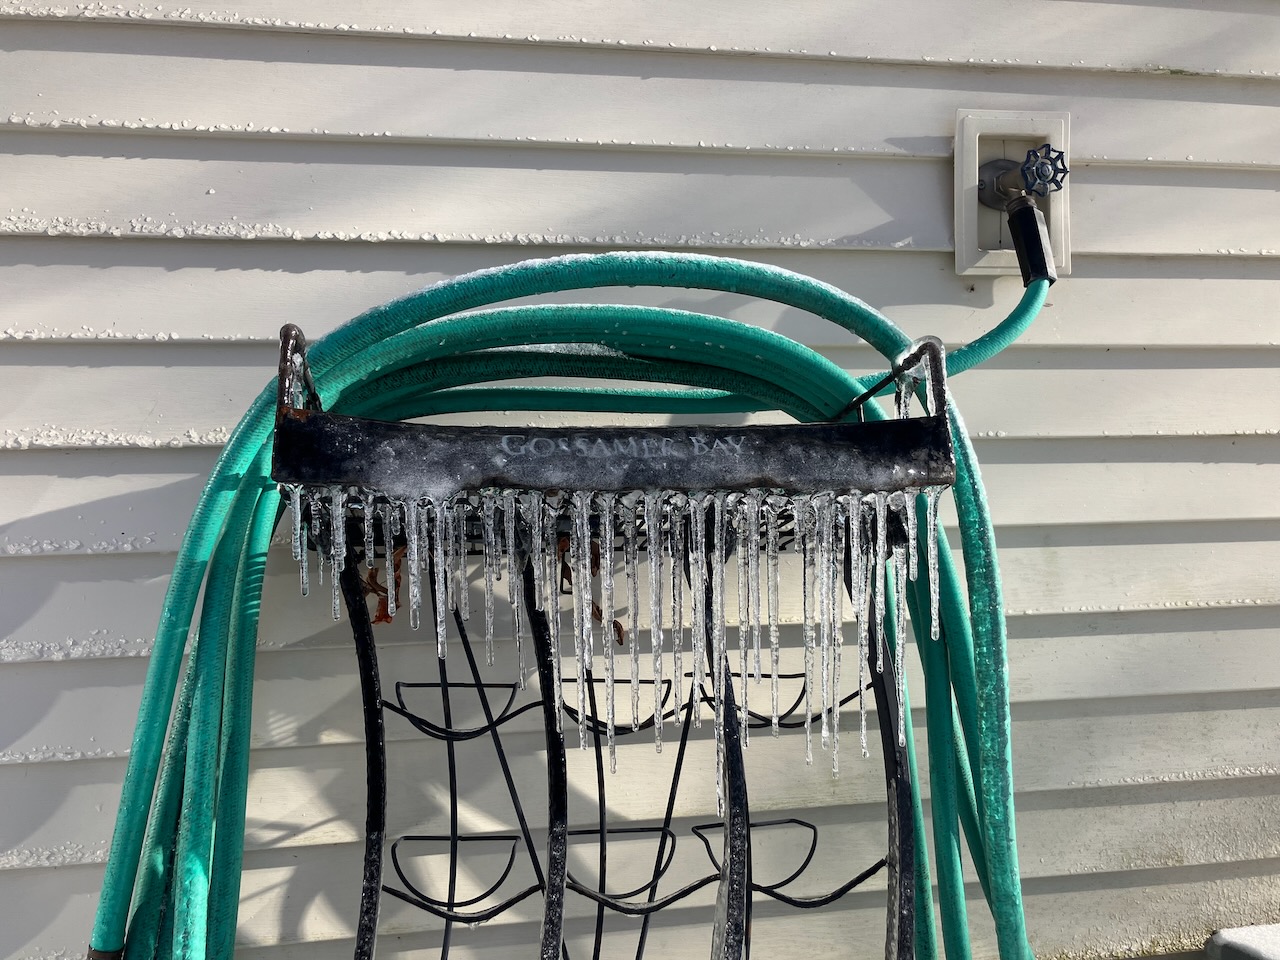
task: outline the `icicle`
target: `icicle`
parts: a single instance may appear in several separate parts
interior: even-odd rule
[[[399,508],[393,503],[387,502],[377,511],[381,514],[384,545],[384,560],[388,599],[388,615],[394,618],[397,608],[397,600],[398,588],[396,577],[394,554],[391,514]]]
[[[943,412],[935,408],[934,401],[934,371],[933,364],[929,362],[924,362],[920,365],[923,369],[925,389],[923,404],[926,415],[931,416],[938,416]]]
[[[602,642],[605,664],[606,732],[611,772],[616,772],[616,708],[615,685],[615,650],[617,637],[613,626],[615,601],[614,594],[614,558],[616,494],[609,492],[599,494],[601,579]]]
[[[685,553],[684,508],[687,501],[682,494],[671,494],[667,504],[668,541],[667,545],[670,558],[671,608],[671,640],[673,659],[674,706],[678,717],[685,703],[685,681],[683,663],[683,596]]]
[[[908,536],[908,571],[909,579],[914,582],[918,576],[918,540],[916,500],[919,491],[912,489],[904,490],[903,516]]]
[[[576,525],[585,508],[581,507],[580,499],[584,494],[580,492],[571,494],[568,504],[568,570],[570,570],[570,621],[573,634],[573,675],[581,679],[582,667],[582,609],[581,596],[582,540]]]
[[[547,576],[547,592],[546,615],[549,629],[550,651],[553,673],[553,689],[550,693],[553,698],[557,732],[562,734],[563,695],[560,638],[561,633],[559,591],[560,563],[558,527],[560,505],[558,500],[553,503],[548,500],[545,529],[547,562],[552,567]],[[519,668],[522,686],[525,674],[522,650],[518,650],[520,661]]]
[[[707,574],[706,535],[706,504],[705,495],[698,494],[688,496],[690,535],[689,539],[691,612],[691,650],[694,660],[693,699],[694,721],[695,727],[701,727],[701,719],[707,635],[706,626],[706,596]]]
[[[346,502],[347,496],[343,487],[334,486],[329,489],[331,530],[330,561],[332,577],[332,616],[334,621],[340,620],[341,598],[341,590],[339,576],[345,568],[346,552]]]
[[[888,558],[887,531],[888,500],[886,492],[876,492],[875,497],[875,531],[876,541],[874,565],[874,601],[875,627],[878,640],[877,645],[877,660],[882,672],[885,661],[885,643],[884,630],[886,603],[885,588],[886,563]]]
[[[662,622],[662,585],[663,581],[661,535],[661,502],[659,493],[649,492],[644,497],[644,512],[649,570],[649,604],[652,669],[654,684],[654,734],[656,751],[660,753],[662,748],[663,716],[662,681],[663,677],[662,660],[664,641]]]
[[[577,490],[572,497],[571,557],[573,573],[577,685],[579,719],[580,749],[587,750],[587,736],[586,723],[590,666],[593,642],[592,633],[591,546],[590,524],[591,493]]]
[[[285,486],[291,514],[291,543],[292,557],[299,565],[301,594],[306,597],[309,588],[308,577],[308,563],[306,542],[304,538],[302,489],[300,485],[291,484]]]
[[[847,546],[846,539],[847,526],[843,513],[848,505],[837,498],[832,502],[833,552],[832,577],[833,581],[832,598],[832,623],[831,702],[832,706],[831,731],[832,775],[839,776],[839,765],[842,653],[844,638],[843,613],[845,559]]]
[[[460,618],[464,621],[470,621],[470,606],[468,572],[468,540],[467,533],[468,499],[465,494],[459,496],[455,502],[453,517],[453,530],[455,538],[453,552],[455,564],[454,569],[454,577],[456,585],[456,599]]]
[[[494,589],[496,569],[500,559],[497,535],[495,528],[496,516],[496,501],[491,493],[481,493],[482,522],[484,599],[486,657],[488,665],[494,666]]]
[[[419,504],[415,499],[409,499],[404,504],[407,547],[404,565],[408,568],[408,596],[410,625],[413,630],[419,630],[421,598],[421,552]],[[389,593],[394,589],[394,585],[389,584]],[[394,576],[392,572],[389,577]]]
[[[309,497],[310,510],[313,522],[313,530],[318,534],[322,534],[324,511],[327,509],[320,494],[317,493]],[[317,584],[323,587],[327,560],[323,554],[320,542],[316,540],[317,568]]]
[[[445,516],[448,512],[446,504],[442,500],[428,501],[431,525],[430,538],[433,551],[433,558],[437,651],[438,658],[445,659],[447,650],[446,614],[449,604],[447,588],[445,553]],[[427,515],[419,514],[419,526],[426,527]],[[406,527],[412,529],[411,519],[406,512]],[[418,534],[420,539],[423,535],[423,530],[419,529]]]
[[[859,495],[855,502],[856,509],[851,517],[851,536],[858,547],[857,562],[854,572],[855,590],[855,605],[858,623],[858,670],[860,745],[863,758],[868,757],[866,718],[867,663],[869,654],[870,630],[873,615],[869,607],[870,582],[873,575],[873,563],[866,557],[871,545],[862,542],[863,516],[868,512],[866,503]]]
[[[724,781],[725,757],[724,744],[726,719],[725,714],[725,691],[729,666],[725,642],[724,569],[727,561],[726,552],[727,527],[724,514],[725,494],[717,491],[713,499],[713,526],[714,534],[711,573],[712,605],[712,648],[714,659],[714,736],[716,744],[717,815],[724,816]]]
[[[908,566],[905,547],[901,544],[895,544],[893,551],[895,599],[895,678],[898,703],[898,738],[899,746],[905,746],[905,650],[907,642],[906,617],[907,613],[907,604],[906,599]]]
[[[302,552],[301,531],[302,508],[301,503],[301,487],[295,484],[281,485],[287,497],[291,515],[291,551],[292,559],[296,562],[300,560]]]
[[[459,608],[455,570],[456,566],[456,556],[455,511],[452,503],[443,501],[436,512],[437,535],[442,538],[444,551],[444,569],[446,588],[449,598],[449,608]]]
[[[806,763],[812,763],[812,749],[811,734],[813,707],[812,691],[814,675],[813,666],[815,636],[814,589],[815,564],[813,527],[810,518],[810,503],[805,497],[792,497],[792,508],[796,543],[802,557],[802,597],[803,607],[802,622],[804,663],[803,672],[805,755]]]
[[[849,593],[855,619],[866,620],[865,607],[865,572],[868,565],[866,559],[867,546],[862,539],[864,502],[862,492],[855,490],[846,498],[846,511],[851,580]]]
[[[824,750],[830,745],[830,668],[832,637],[832,624],[833,578],[834,562],[832,540],[831,500],[830,495],[822,494],[815,499],[816,542],[816,578],[819,651],[821,720],[820,725],[820,741]]]
[[[301,596],[306,597],[309,593],[309,551],[305,543],[310,537],[310,523],[303,523],[300,532],[300,536],[303,541],[300,560],[300,584]]]
[[[747,578],[748,562],[745,555],[745,510],[739,509],[742,498],[740,494],[733,494],[725,501],[728,511],[727,528],[734,531],[733,544],[736,558],[738,627],[737,632],[739,651],[739,684],[740,692],[737,702],[739,713],[740,736],[744,747],[749,746],[749,728],[747,722],[749,706],[748,689],[750,644],[748,637],[749,600]]]
[[[940,586],[939,581],[938,546],[938,512],[939,498],[942,491],[941,487],[931,487],[926,492],[927,573],[929,582],[930,598],[931,638],[936,641],[940,638],[939,607]]]
[[[616,537],[615,515],[617,504],[616,494],[608,492],[598,494],[598,511],[600,519],[600,564],[602,599],[601,616],[604,633],[602,640],[603,647],[607,649],[616,642],[616,634],[612,626],[615,610],[614,548]]]
[[[771,715],[773,736],[779,736],[779,677],[780,655],[779,616],[779,528],[781,520],[781,504],[785,501],[780,497],[770,497],[766,503],[766,573],[767,607],[771,652]]]
[[[759,558],[760,552],[760,531],[762,496],[761,491],[754,490],[747,492],[744,502],[746,534],[745,550],[747,559],[748,606],[747,617],[749,621],[750,639],[753,652],[753,665],[754,679],[757,684],[761,681],[761,619]]]
[[[909,417],[910,394],[908,387],[908,380],[905,376],[900,374],[895,383],[895,412],[898,419],[905,419]]]
[[[373,492],[366,492],[363,501],[364,520],[363,525],[363,536],[366,567],[371,570],[376,566],[375,527],[376,512]]]
[[[513,628],[516,642],[518,668],[522,677],[524,673],[524,652],[523,647],[524,635],[523,585],[520,575],[516,534],[516,519],[517,503],[514,491],[504,491],[502,508],[503,512],[505,541],[507,556],[508,598],[512,608]]]
[[[639,687],[639,593],[638,570],[639,566],[636,511],[637,495],[629,494],[622,501],[625,511],[623,515],[624,553],[625,578],[628,586],[630,677],[632,727],[635,731],[640,726]]]
[[[528,519],[530,527],[530,538],[532,554],[531,561],[533,568],[535,588],[534,602],[537,610],[545,612],[547,608],[546,544],[544,534],[545,497],[538,491],[529,491],[528,496]]]

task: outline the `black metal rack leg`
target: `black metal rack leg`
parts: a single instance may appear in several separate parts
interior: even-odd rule
[[[383,709],[376,648],[362,584],[357,572],[358,558],[353,546],[348,551],[344,568],[339,576],[341,590],[352,629],[360,680],[365,741],[367,790],[365,832],[366,836],[360,904],[355,943],[354,960],[373,960],[382,881],[386,815],[386,762]]]

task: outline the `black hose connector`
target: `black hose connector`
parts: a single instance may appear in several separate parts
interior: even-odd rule
[[[1025,288],[1036,280],[1047,279],[1052,286],[1057,279],[1046,221],[1042,212],[1030,196],[1023,195],[1010,200],[1006,207],[1009,228],[1016,252]]]

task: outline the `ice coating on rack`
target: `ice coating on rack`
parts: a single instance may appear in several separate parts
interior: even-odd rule
[[[786,694],[804,730],[806,759],[812,760],[815,738],[839,771],[840,710],[858,700],[860,746],[866,755],[866,698],[872,665],[893,661],[901,732],[905,718],[906,597],[909,583],[928,571],[932,636],[938,637],[938,486],[888,493],[840,489],[800,495],[765,488],[741,492],[480,490],[439,498],[395,499],[375,491],[332,486],[287,485],[284,490],[292,514],[290,544],[306,589],[308,552],[314,545],[335,582],[351,556],[371,564],[379,551],[386,557],[386,606],[391,615],[405,606],[415,628],[423,605],[432,602],[438,657],[446,656],[450,614],[467,621],[468,556],[476,556],[484,593],[484,640],[488,662],[525,680],[524,646],[531,628],[524,592],[526,564],[533,589],[527,606],[546,615],[557,721],[561,722],[564,684],[572,683],[581,747],[589,742],[592,666],[597,649],[604,659],[604,726],[612,770],[616,768],[616,686],[628,684],[632,731],[650,725],[660,750],[664,722],[688,708],[699,726],[704,704],[713,716],[718,768],[722,765],[726,724],[737,722],[744,746],[752,725],[779,731],[783,657],[803,660],[800,683]],[[842,704],[843,647],[846,631],[856,629],[858,689]],[[750,685],[764,682],[768,681],[769,719],[750,712]],[[512,611],[506,635],[498,625],[496,583],[504,578]],[[788,650],[783,623],[790,616],[799,620],[798,647]],[[620,647],[631,662],[625,682],[614,671]],[[653,683],[652,711],[640,703],[643,683]],[[651,656],[642,664],[639,644],[647,630]],[[504,665],[501,651],[515,647],[514,663]],[[764,633],[768,635],[768,663],[761,666]],[[561,623],[563,594],[571,625]],[[896,623],[892,650],[884,633]]]

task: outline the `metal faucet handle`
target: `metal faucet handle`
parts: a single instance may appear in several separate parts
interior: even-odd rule
[[[1071,172],[1066,165],[1064,151],[1052,149],[1051,144],[1045,143],[1040,148],[1028,150],[1020,171],[1027,192],[1034,195],[1044,197],[1050,193],[1063,189],[1065,177]]]

